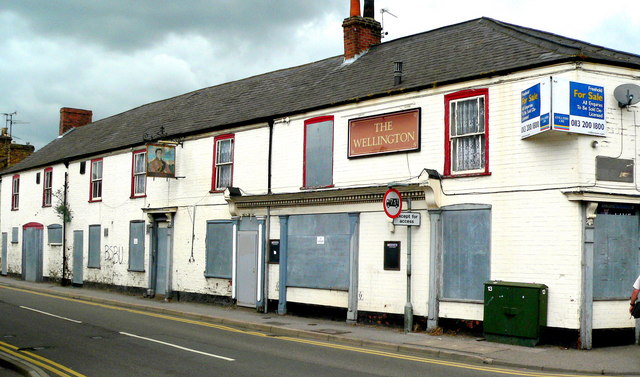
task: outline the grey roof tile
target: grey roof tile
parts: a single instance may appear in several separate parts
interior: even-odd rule
[[[146,142],[145,133],[157,133],[162,126],[168,137],[193,134],[263,121],[269,119],[371,98],[469,80],[570,61],[591,61],[640,69],[640,56],[614,50],[549,33],[506,23],[487,18],[480,18],[371,46],[369,51],[351,64],[343,64],[342,55],[295,67],[276,71],[214,86],[144,105],[92,123],[53,141],[3,174],[43,166],[63,161],[89,157],[93,155],[123,148],[142,145]],[[403,83],[396,88],[393,84],[393,61],[404,61]]]

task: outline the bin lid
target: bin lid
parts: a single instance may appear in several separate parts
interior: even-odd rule
[[[535,283],[513,282],[497,280],[491,280],[484,283],[485,286],[501,286],[514,287],[527,288],[544,289],[548,289],[548,286],[544,284]]]

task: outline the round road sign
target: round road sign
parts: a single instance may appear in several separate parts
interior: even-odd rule
[[[399,216],[402,210],[402,199],[400,194],[395,188],[391,188],[384,194],[383,201],[383,207],[385,212],[387,216],[391,218],[395,218]]]

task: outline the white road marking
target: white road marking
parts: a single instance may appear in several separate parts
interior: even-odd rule
[[[157,340],[150,338],[140,336],[124,332],[120,332],[120,334],[132,337],[149,341],[165,345],[183,350],[203,355],[224,360],[229,361],[235,361],[235,359],[229,358],[222,356],[208,353],[196,350],[191,349],[173,344]]]
[[[26,309],[46,315],[61,319],[72,322],[77,323],[82,323],[82,321],[75,320],[60,316],[50,313],[27,307],[23,306],[20,306],[20,308]]]

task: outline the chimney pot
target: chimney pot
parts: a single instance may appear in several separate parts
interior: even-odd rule
[[[351,0],[350,5],[350,17],[359,17],[361,13],[360,12],[360,0]]]
[[[363,17],[368,18],[375,18],[374,0],[364,0],[364,8]]]
[[[344,35],[344,56],[345,60],[351,59],[366,51],[373,45],[381,43],[382,33],[381,35],[382,28],[380,23],[373,18],[373,0],[366,0],[366,13],[372,17],[364,17],[360,16],[360,4],[359,0],[351,0],[351,8],[350,17],[345,19],[342,23]]]
[[[64,107],[60,109],[60,118],[59,135],[61,135],[73,128],[80,127],[88,124],[92,122],[92,111],[88,110],[79,109]]]

